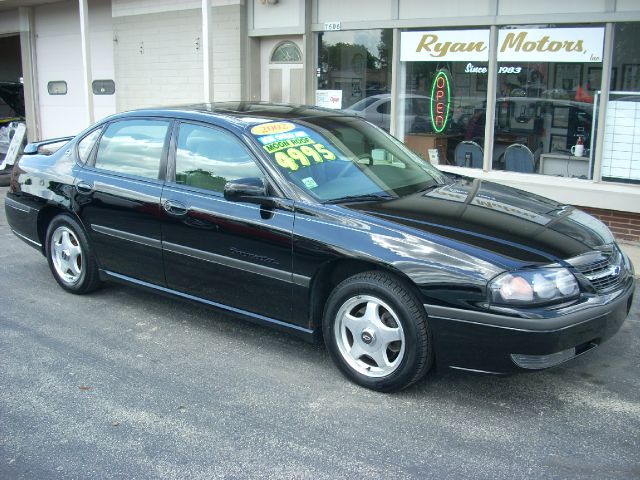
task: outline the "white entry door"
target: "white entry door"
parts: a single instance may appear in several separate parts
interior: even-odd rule
[[[277,38],[264,38],[261,42],[261,100],[266,101],[288,103],[304,103],[304,74],[302,52],[302,37],[281,37]]]

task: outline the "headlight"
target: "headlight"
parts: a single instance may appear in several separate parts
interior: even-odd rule
[[[575,298],[579,293],[579,286],[574,276],[566,268],[544,268],[540,269],[523,270],[504,273],[492,280],[489,284],[490,299],[492,304],[513,305],[532,305],[557,303]]]

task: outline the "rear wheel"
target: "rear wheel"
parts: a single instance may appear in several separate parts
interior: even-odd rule
[[[431,336],[424,308],[406,284],[394,276],[381,272],[366,272],[349,278],[338,285],[330,295],[324,312],[323,332],[326,345],[334,361],[347,377],[359,384],[375,390],[387,392],[400,390],[412,384],[424,376],[432,364],[432,353]]]
[[[78,222],[67,215],[59,215],[53,219],[48,228],[46,240],[46,254],[50,268],[56,281],[67,291],[79,294],[88,293],[96,289],[100,284],[98,270],[94,255],[87,238]]]

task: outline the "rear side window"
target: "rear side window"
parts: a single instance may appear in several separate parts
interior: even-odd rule
[[[379,105],[378,106],[376,110],[379,113],[386,114],[390,114],[390,109],[391,103],[389,100],[385,101]]]
[[[176,158],[176,183],[223,193],[224,186],[227,181],[251,177],[262,177],[263,175],[260,169],[238,139],[231,134],[220,130],[203,126],[185,123],[180,126],[177,145]]]
[[[101,129],[99,128],[90,133],[83,138],[78,144],[78,155],[81,163],[85,164],[88,160],[94,145],[100,135]]]
[[[158,179],[163,149],[170,122],[159,120],[125,120],[112,123],[107,128],[99,143],[95,164],[96,168],[124,174],[156,179]]]

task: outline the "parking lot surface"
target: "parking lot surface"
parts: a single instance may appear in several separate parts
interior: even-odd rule
[[[637,288],[631,315],[615,338],[581,358],[549,371],[501,378],[454,372],[433,373],[413,387],[398,394],[379,394],[354,385],[341,376],[321,345],[309,345],[291,337],[200,307],[111,283],[87,297],[67,294],[53,280],[44,257],[11,234],[4,215],[5,186],[0,193],[0,478],[133,478],[209,478],[489,478],[581,478],[640,478],[640,318]]]

